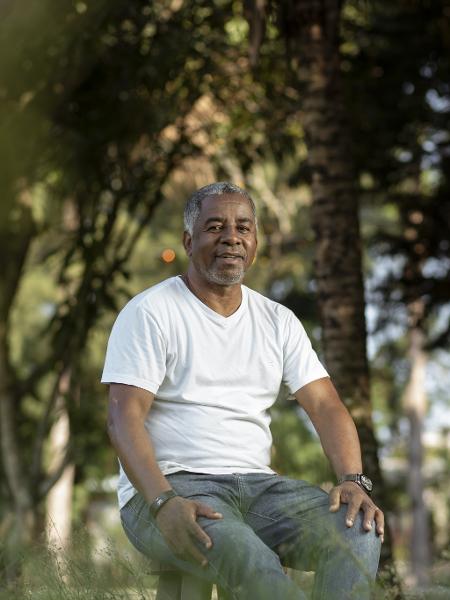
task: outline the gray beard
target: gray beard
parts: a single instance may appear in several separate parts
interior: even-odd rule
[[[201,269],[201,274],[211,283],[218,285],[228,285],[237,284],[242,282],[244,278],[245,272],[243,268],[233,271],[226,271],[214,269],[207,270],[205,269]]]

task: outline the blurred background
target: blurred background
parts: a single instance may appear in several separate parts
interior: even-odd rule
[[[357,424],[365,457],[365,470],[376,480],[376,500],[386,513],[390,530],[383,551],[380,584],[385,598],[448,598],[450,593],[450,398],[450,26],[450,3],[445,0],[303,0],[153,0],[1,0],[0,5],[0,317],[0,598],[151,598],[154,580],[121,531],[115,495],[117,461],[105,432],[107,389],[99,383],[108,335],[118,311],[134,294],[187,268],[181,241],[183,203],[196,188],[216,180],[230,180],[250,190],[259,213],[259,251],[246,284],[291,308],[300,317]],[[297,405],[282,394],[272,410],[275,470],[330,488],[334,479],[314,432]]]

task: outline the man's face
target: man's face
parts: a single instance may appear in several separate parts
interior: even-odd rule
[[[220,285],[229,285],[241,283],[247,270],[252,263],[255,255],[257,243],[255,218],[248,200],[239,194],[234,193],[208,197],[203,200],[200,214],[196,222],[192,236],[185,232],[184,237],[184,245],[187,253],[197,273],[207,282]]]

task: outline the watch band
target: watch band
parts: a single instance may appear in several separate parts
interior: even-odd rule
[[[354,474],[346,474],[339,478],[338,485],[346,481],[350,481],[354,482],[360,486],[367,494],[371,493],[373,489],[373,484],[369,477],[368,477],[362,473],[358,473]]]
[[[174,497],[179,496],[173,490],[169,490],[162,493],[154,499],[150,506],[150,512],[154,519],[159,511],[164,505],[167,501]]]

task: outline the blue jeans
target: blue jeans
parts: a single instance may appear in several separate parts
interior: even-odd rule
[[[363,531],[361,511],[352,528],[345,525],[346,505],[336,513],[329,513],[328,495],[324,491],[301,480],[295,480],[277,475],[261,473],[218,475],[178,472],[167,477],[174,490],[181,496],[206,504],[224,515],[222,520],[216,520],[200,517],[198,521],[214,542],[210,550],[201,549],[210,562],[206,568],[178,558],[169,549],[150,514],[148,505],[140,494],[135,495],[121,510],[122,523],[129,540],[142,553],[219,584],[235,600],[271,600],[306,599],[305,593],[285,574],[282,565],[305,571],[315,571],[313,600],[365,600],[369,598],[378,565],[381,544],[373,526],[370,532]]]

